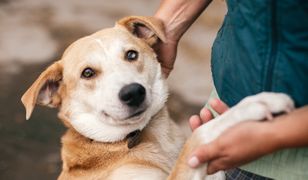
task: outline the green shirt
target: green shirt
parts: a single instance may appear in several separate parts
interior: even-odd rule
[[[227,0],[228,11],[226,15],[222,26],[218,33],[212,49],[212,62],[211,62],[214,84],[220,98],[231,107],[247,96],[259,93],[263,91],[282,92],[290,95],[295,102],[296,107],[304,106],[308,104],[308,0]],[[265,176],[277,179],[294,179],[298,180],[303,179],[308,180],[308,150],[304,148],[302,149],[296,149],[284,150],[268,156],[264,157],[257,161],[242,167],[244,169]]]

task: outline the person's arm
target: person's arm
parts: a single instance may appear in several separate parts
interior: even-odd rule
[[[165,30],[167,42],[163,43],[161,42],[156,45],[155,49],[158,55],[158,58],[161,63],[162,67],[164,73],[168,76],[172,69],[176,56],[177,47],[178,43],[182,36],[192,24],[200,15],[203,11],[209,4],[213,0],[161,0],[159,8],[156,12],[154,16],[155,17],[163,21],[165,26]]]
[[[297,109],[293,112],[289,114],[284,116],[278,117],[276,119],[271,125],[270,129],[275,132],[278,142],[278,149],[287,148],[299,147],[308,146],[308,106],[304,106],[304,107]]]
[[[204,162],[209,162],[207,171],[210,174],[214,173],[220,170],[224,170],[240,166],[257,159],[263,156],[281,149],[308,146],[308,106],[306,106],[295,110],[289,114],[277,117],[273,121],[257,122],[243,122],[227,130],[215,140],[209,144],[203,145],[199,147],[193,152],[191,157],[196,157],[200,163],[197,164],[188,164],[192,167],[196,167]]]

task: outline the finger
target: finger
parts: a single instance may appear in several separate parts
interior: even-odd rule
[[[202,122],[199,116],[198,115],[194,115],[190,117],[189,122],[190,126],[193,132],[196,128],[198,128],[202,123]]]
[[[209,163],[207,169],[207,174],[210,175],[215,173],[221,170],[224,170],[223,166],[219,159],[218,159],[216,160],[215,160]]]
[[[221,114],[228,110],[229,108],[224,102],[219,99],[215,98],[211,100],[210,101],[209,103],[210,105],[213,109],[214,110],[219,114]]]
[[[199,166],[199,165],[203,163],[208,162],[214,159],[218,156],[218,152],[216,147],[211,143],[209,144],[202,145],[195,150],[192,154],[188,161],[188,165],[193,168],[195,168]]]
[[[205,123],[211,120],[212,118],[213,120],[213,116],[209,109],[205,108],[202,108],[200,112],[200,116],[203,123]]]
[[[172,70],[172,69],[164,67],[162,67],[162,71],[164,76],[164,78],[168,78],[170,74],[170,73]]]

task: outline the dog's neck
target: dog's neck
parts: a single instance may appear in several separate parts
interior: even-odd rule
[[[127,142],[127,147],[130,149],[139,144],[141,140],[141,138],[142,130],[144,129],[140,130],[138,129],[133,131],[128,134],[127,134],[126,138]],[[159,114],[163,113],[163,111],[166,111],[165,107],[163,108],[159,111],[151,118],[152,120],[158,118],[156,117],[160,115]]]
[[[64,163],[64,167],[69,168],[67,169],[82,168],[82,169],[93,168],[99,166],[106,166],[114,161],[116,161],[127,155],[132,151],[138,150],[144,143],[156,144],[160,143],[156,142],[161,140],[161,136],[165,137],[166,135],[161,132],[168,132],[165,130],[161,130],[163,128],[168,129],[170,125],[170,121],[166,107],[164,107],[155,115],[144,129],[138,134],[138,138],[134,137],[134,142],[130,142],[129,138],[126,138],[123,140],[111,143],[105,142],[98,142],[85,137],[79,133],[73,128],[69,128],[65,135],[62,138],[62,142],[63,146],[62,151],[62,156]],[[158,134],[157,129],[160,129],[160,132]],[[82,167],[81,168],[81,164],[86,166]]]

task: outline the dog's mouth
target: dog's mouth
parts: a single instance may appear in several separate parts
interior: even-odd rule
[[[129,119],[140,116],[140,115],[144,113],[146,109],[143,109],[139,110],[134,113],[126,118],[124,119]]]
[[[133,120],[135,124],[136,122],[137,124],[137,122],[140,118],[140,120],[143,119],[138,117],[141,117],[144,112],[145,112],[147,108],[146,107],[141,109],[136,110],[132,113],[126,117],[122,118],[116,118],[109,114],[105,111],[102,111],[102,112],[106,118],[107,117],[108,117],[114,120],[118,120],[119,123],[119,121],[122,122],[126,122],[128,120]]]

